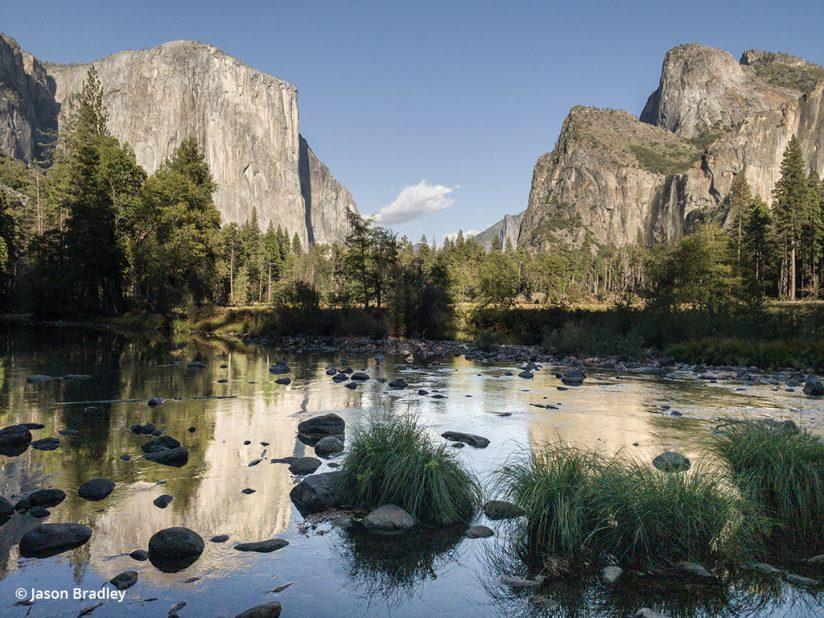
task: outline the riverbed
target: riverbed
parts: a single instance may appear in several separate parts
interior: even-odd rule
[[[278,600],[285,616],[492,616],[521,614],[624,616],[648,606],[666,615],[813,616],[824,614],[824,596],[821,591],[757,576],[734,578],[710,589],[675,582],[612,587],[600,583],[596,575],[553,585],[541,593],[513,591],[497,583],[502,570],[510,569],[505,550],[506,525],[476,517],[497,532],[491,539],[467,539],[461,531],[417,534],[406,539],[375,542],[324,523],[308,526],[289,500],[289,491],[300,479],[269,459],[314,454],[297,436],[298,422],[331,411],[345,419],[347,432],[375,413],[415,414],[438,441],[444,431],[468,432],[488,438],[488,448],[457,448],[457,456],[484,482],[499,464],[542,443],[560,440],[611,455],[619,453],[647,461],[662,451],[676,450],[699,464],[705,456],[701,439],[727,416],[787,420],[824,434],[824,400],[807,397],[800,388],[758,380],[743,383],[727,371],[708,378],[589,369],[581,387],[565,387],[548,364],[524,380],[517,364],[474,362],[461,357],[435,357],[408,362],[403,355],[312,354],[214,339],[165,342],[83,330],[6,327],[0,333],[0,427],[22,423],[41,423],[34,439],[57,437],[61,444],[53,451],[28,449],[18,456],[0,456],[0,494],[12,502],[38,488],[61,488],[68,496],[44,521],[20,512],[0,528],[0,614],[12,616],[76,615],[96,605],[90,616],[166,616],[172,606],[185,601],[179,616],[232,616],[252,606]],[[206,540],[206,549],[193,565],[177,573],[164,573],[128,553],[145,547],[154,532],[172,526],[190,527]],[[17,545],[22,535],[42,522],[79,522],[92,528],[92,540],[75,550],[46,559],[20,558]],[[149,421],[189,449],[189,463],[176,469],[141,458],[144,439],[129,428]],[[130,569],[140,577],[122,598],[90,598],[111,578]],[[78,486],[96,476],[114,480],[116,489],[103,501],[89,502],[77,495]],[[364,371],[371,378],[351,390],[325,373],[330,365]],[[236,552],[235,543],[282,538],[290,544],[271,554]],[[15,606],[19,589],[27,600],[33,591],[68,591],[66,595]],[[278,384],[268,369],[279,360],[288,362],[291,384]],[[163,493],[174,498],[165,509],[152,504]],[[402,377],[410,387],[393,390],[387,382]],[[334,470],[335,458],[325,460],[318,473]],[[33,375],[69,378],[26,382]],[[228,542],[212,543],[210,537],[229,534]],[[161,406],[146,405],[152,397],[166,400]]]

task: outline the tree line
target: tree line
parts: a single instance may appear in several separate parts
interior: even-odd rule
[[[302,307],[357,307],[387,316],[397,334],[433,336],[446,333],[458,305],[507,306],[516,302],[566,304],[587,300],[643,299],[650,305],[672,308],[683,304],[712,311],[731,304],[756,303],[770,297],[793,300],[820,297],[824,256],[824,183],[808,170],[795,137],[786,147],[771,209],[751,191],[742,172],[735,177],[722,215],[701,224],[679,240],[655,245],[599,246],[586,239],[581,247],[532,252],[499,244],[488,251],[461,233],[437,246],[424,238],[414,244],[354,212],[348,212],[350,230],[343,243],[303,247],[298,237],[270,224],[262,231],[255,211],[247,223],[222,225],[212,197],[216,186],[197,142],[187,138],[151,176],[138,165],[131,147],[109,134],[99,78],[92,67],[51,150],[49,166],[30,165],[7,158],[0,159],[0,181],[10,189],[0,191],[0,295],[6,309],[65,315],[120,314],[133,309],[164,313],[207,304],[242,306],[257,304]]]

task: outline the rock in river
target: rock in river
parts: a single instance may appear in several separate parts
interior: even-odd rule
[[[26,425],[14,425],[0,429],[0,454],[8,456],[15,456],[23,453],[28,447],[32,440],[32,435],[29,429]]]
[[[315,447],[315,453],[319,456],[324,457],[344,451],[344,443],[338,437],[332,436],[326,436],[318,441]]]
[[[4,524],[11,518],[15,511],[13,504],[3,497],[0,497],[0,525]]]
[[[236,615],[234,618],[277,618],[281,612],[281,604],[277,602],[269,602],[248,609]]]
[[[89,480],[82,484],[78,489],[78,495],[86,500],[95,501],[99,501],[104,499],[115,489],[115,483],[107,478],[98,477]]]
[[[138,573],[132,570],[128,570],[121,573],[109,580],[109,583],[113,585],[118,590],[125,590],[133,586],[138,580]]]
[[[389,388],[401,390],[407,388],[408,384],[403,378],[399,378],[389,382],[388,384]]]
[[[46,451],[50,451],[55,450],[60,446],[60,439],[53,437],[49,437],[37,440],[36,440],[31,443],[31,447],[36,450]]]
[[[144,561],[148,560],[148,552],[142,549],[138,549],[131,552],[129,555],[131,558],[137,561]]]
[[[188,567],[196,561],[204,550],[204,543],[199,534],[185,527],[171,527],[156,532],[150,539],[148,547],[149,559],[158,569],[164,572],[176,572]]]
[[[486,448],[489,444],[489,440],[481,436],[459,432],[448,431],[441,434],[442,437],[448,440],[460,442],[464,443],[477,448]]]
[[[148,441],[141,446],[141,450],[145,453],[157,452],[166,449],[172,449],[180,447],[181,445],[179,441],[171,436],[166,435],[162,435],[158,437]]]
[[[809,396],[814,397],[824,397],[824,385],[816,376],[809,376],[805,379],[803,392]]]
[[[523,515],[523,511],[513,503],[501,500],[489,500],[483,506],[483,511],[486,516],[493,520],[511,519]]]
[[[311,438],[320,438],[324,436],[331,436],[343,434],[345,430],[345,422],[341,417],[334,413],[330,413],[323,415],[308,419],[298,424],[298,432]]]
[[[66,496],[65,492],[63,490],[55,488],[49,488],[37,490],[28,496],[27,499],[30,506],[39,506],[48,508],[56,506],[63,502]]]
[[[47,558],[79,547],[86,543],[91,537],[92,532],[90,528],[81,524],[65,523],[52,523],[50,524],[41,524],[24,534],[20,541],[19,546],[20,555],[25,558]]]
[[[180,467],[184,465],[188,462],[188,450],[184,447],[177,447],[179,448],[168,449],[147,453],[144,457],[146,460],[165,465],[176,467]]]
[[[336,471],[308,476],[290,490],[290,498],[298,510],[304,517],[309,514],[325,511],[342,506],[342,499],[337,484],[342,473]]]
[[[246,552],[269,553],[282,548],[288,545],[288,541],[281,539],[271,539],[263,541],[240,543],[234,546],[235,550]]]
[[[682,454],[668,451],[660,454],[653,459],[652,463],[655,468],[668,472],[677,472],[689,470],[691,464],[690,460]]]
[[[362,520],[362,524],[368,532],[376,534],[401,534],[410,530],[415,526],[416,522],[412,516],[399,506],[388,504],[377,508],[372,511]]]
[[[494,535],[494,531],[490,528],[486,526],[482,525],[476,525],[469,528],[466,533],[467,538],[473,539],[484,538],[490,537]]]
[[[173,496],[167,494],[163,494],[154,499],[153,502],[154,505],[159,508],[164,509],[173,501]]]
[[[585,373],[579,369],[569,369],[559,376],[563,383],[568,386],[580,386],[583,382],[586,377]]]
[[[295,475],[306,475],[314,473],[321,465],[322,463],[319,459],[312,457],[297,457],[299,458],[294,458],[289,462],[289,471]]]

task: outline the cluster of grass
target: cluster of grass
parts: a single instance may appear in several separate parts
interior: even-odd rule
[[[774,426],[749,420],[741,422],[731,422],[710,438],[710,450],[728,466],[733,481],[741,493],[761,508],[763,514],[773,522],[771,533],[772,545],[802,547],[814,550],[824,548],[824,441],[808,432],[785,426]]]
[[[526,513],[522,543],[533,560],[543,561],[550,557],[561,557],[573,563],[593,561],[638,565],[664,565],[683,560],[728,561],[752,555],[757,547],[762,520],[755,516],[749,503],[729,488],[719,474],[701,469],[683,473],[666,473],[625,458],[606,459],[590,452],[562,444],[549,444],[507,464],[497,472],[496,489]]]
[[[468,521],[480,506],[481,490],[476,479],[462,466],[446,443],[435,444],[414,416],[380,414],[370,418],[363,426],[357,428],[341,465],[341,490],[347,504],[364,508],[372,508],[391,503],[403,508],[422,523],[441,526]]]
[[[812,367],[819,368],[824,367],[824,342],[820,341],[775,340],[759,341],[728,337],[714,338],[707,337],[692,341],[686,341],[668,346],[665,351],[667,355],[684,362],[718,365],[739,365],[746,366],[753,365],[764,368],[796,367],[802,369]]]

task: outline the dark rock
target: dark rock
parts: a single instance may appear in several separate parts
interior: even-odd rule
[[[13,515],[15,511],[13,504],[4,497],[0,497],[0,525],[5,524]]]
[[[581,386],[586,377],[585,373],[579,369],[570,369],[561,374],[560,378],[563,383],[568,386]]]
[[[408,383],[402,378],[398,378],[393,380],[388,383],[388,386],[393,389],[397,389],[399,390],[404,389],[408,387]]]
[[[27,377],[26,382],[30,384],[37,384],[51,381],[57,379],[53,377],[46,375],[37,374]]]
[[[253,467],[257,465],[263,461],[261,458],[258,458],[251,461],[246,465],[249,467]]]
[[[342,372],[338,372],[340,373],[335,374],[332,379],[336,382],[341,382],[346,381],[350,378],[349,377],[346,373]]]
[[[31,422],[27,422],[20,424],[30,430],[37,430],[45,428],[45,425],[41,423]]]
[[[357,387],[359,383],[355,381],[352,381],[345,384],[345,387],[351,390],[355,390]]]
[[[142,549],[138,549],[131,552],[129,555],[131,558],[137,561],[144,561],[148,560],[148,552]]]
[[[290,491],[290,498],[298,510],[304,517],[309,514],[325,511],[342,506],[342,498],[338,486],[341,472],[327,472],[329,473],[314,474],[305,478]]]
[[[466,536],[471,539],[484,538],[490,537],[494,535],[494,531],[490,528],[486,526],[482,525],[476,525],[471,527],[466,531]]]
[[[184,447],[178,447],[180,448],[167,449],[146,454],[144,458],[149,461],[174,467],[180,467],[184,465],[188,462],[188,450]]]
[[[0,429],[0,454],[8,456],[15,456],[23,453],[28,447],[32,440],[32,435],[29,429],[24,425],[14,425]]]
[[[816,376],[809,376],[805,379],[803,392],[809,396],[814,397],[824,397],[824,385]]]
[[[187,368],[194,369],[198,369],[207,367],[205,363],[200,361],[193,361],[187,364]]]
[[[224,384],[228,383],[228,379],[224,378],[221,378],[216,381],[216,382],[220,384]]]
[[[214,543],[222,543],[228,540],[231,537],[227,534],[222,534],[220,535],[216,535],[211,538],[210,541]]]
[[[145,453],[149,453],[169,449],[179,448],[181,445],[179,441],[171,436],[166,435],[162,435],[152,439],[142,445],[141,450]]]
[[[173,496],[168,494],[164,494],[157,497],[153,500],[153,504],[158,508],[165,509],[173,500]]]
[[[518,377],[525,379],[532,379],[533,377],[533,373],[525,370],[526,371],[519,372]]]
[[[523,511],[518,507],[510,502],[499,500],[489,500],[483,506],[483,512],[488,518],[494,520],[511,519],[523,515]]]
[[[321,465],[322,463],[319,459],[312,457],[300,457],[298,458],[291,458],[294,459],[290,462],[289,470],[292,474],[299,475],[305,475],[314,473]]]
[[[186,430],[190,433],[194,433],[197,431],[196,427],[192,426],[191,426]]]
[[[79,547],[86,543],[91,537],[92,532],[90,528],[81,524],[65,523],[54,523],[50,524],[41,524],[25,533],[19,543],[20,555],[25,558],[47,558]]]
[[[691,464],[690,460],[686,457],[679,453],[667,451],[669,452],[664,452],[655,457],[652,461],[654,467],[665,472],[677,472],[689,470]]]
[[[75,436],[80,434],[79,430],[72,428],[66,428],[58,431],[59,435],[68,436]]]
[[[344,451],[344,442],[335,436],[327,436],[320,439],[315,446],[315,453],[319,456],[324,457]]]
[[[280,603],[276,602],[269,602],[252,607],[236,615],[234,618],[276,618],[280,615],[282,608]]]
[[[49,511],[43,507],[36,506],[31,508],[28,512],[30,516],[37,518],[45,518],[50,515],[50,511]]]
[[[54,507],[62,503],[66,496],[64,490],[53,488],[37,490],[28,496],[27,499],[30,506],[39,506],[49,508]]]
[[[489,440],[481,436],[459,432],[448,431],[441,434],[444,439],[461,442],[477,448],[485,448],[490,444]]]
[[[203,540],[196,532],[184,527],[171,527],[156,532],[150,539],[148,547],[149,560],[160,570],[164,572],[177,572],[191,565],[199,558],[205,547]]]
[[[282,548],[288,545],[288,541],[281,539],[271,539],[263,541],[240,543],[234,546],[235,550],[246,552],[269,553]]]
[[[124,461],[130,461],[132,457],[131,456],[130,454],[125,453],[120,455],[120,459]]]
[[[345,422],[339,415],[332,413],[327,414],[311,418],[301,422],[298,426],[298,432],[306,436],[320,438],[324,436],[331,436],[343,434],[345,430]]]
[[[436,394],[432,395],[433,400],[434,399],[446,399],[446,396],[445,396],[441,394]]]
[[[407,512],[399,506],[388,504],[377,508],[372,511],[362,520],[362,524],[368,532],[376,534],[387,534],[389,535],[405,533],[412,529],[416,523],[415,519]]]
[[[88,480],[79,487],[77,492],[79,496],[87,500],[94,501],[99,501],[104,499],[115,489],[115,483],[107,478],[98,477]]]
[[[240,492],[246,495],[250,495],[256,492],[256,490],[252,488],[245,488]]]
[[[269,368],[269,372],[276,375],[280,374],[284,374],[290,372],[290,368],[285,364],[277,364],[273,365]]]
[[[276,380],[275,379],[276,384],[283,385],[290,385],[292,380],[288,377],[283,377]]]
[[[422,396],[429,394],[429,393],[427,390],[423,389],[419,389],[417,393]]]
[[[133,586],[138,580],[138,572],[131,570],[125,571],[117,575],[113,578],[109,580],[109,583],[113,585],[117,590],[125,590]]]
[[[700,564],[693,562],[684,561],[676,563],[675,567],[676,571],[683,574],[702,579],[715,579],[715,577],[704,567]]]
[[[17,502],[14,506],[15,511],[20,512],[27,512],[32,506],[30,502],[28,497],[24,497],[17,501]]]
[[[47,451],[51,451],[57,449],[60,445],[60,439],[53,437],[49,437],[37,440],[36,440],[31,443],[31,447],[36,450]]]
[[[370,379],[370,376],[364,372],[355,372],[350,375],[351,380],[360,381],[366,381]]]
[[[165,399],[160,397],[155,397],[148,400],[147,404],[152,407],[161,406],[164,402],[165,404]]]

